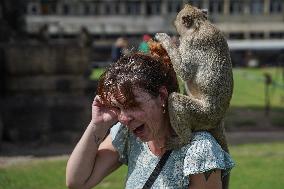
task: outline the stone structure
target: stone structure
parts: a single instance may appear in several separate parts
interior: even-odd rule
[[[241,1],[237,0],[145,0],[126,0],[122,1],[118,0],[65,0],[49,1],[31,0],[27,5],[26,15],[27,29],[28,33],[36,33],[43,24],[48,24],[50,33],[55,34],[62,33],[66,35],[72,35],[77,34],[80,30],[81,26],[86,26],[93,35],[99,35],[103,34],[109,36],[126,34],[129,35],[140,35],[146,33],[154,34],[161,31],[174,34],[175,32],[172,22],[177,12],[182,8],[183,4],[188,2],[200,8],[208,9],[209,15],[209,19],[215,23],[230,39],[284,39],[284,26],[283,22],[284,0],[245,0]]]
[[[90,117],[90,107],[91,101],[85,93],[87,86],[87,81],[83,76],[89,65],[89,49],[80,47],[76,44],[70,43],[50,44],[32,43],[24,42],[20,44],[6,44],[4,49],[5,67],[5,95],[3,95],[1,106],[1,111],[3,126],[3,140],[15,142],[41,142],[45,143],[52,142],[71,142],[75,140],[78,135],[83,129],[82,125],[86,125]]]

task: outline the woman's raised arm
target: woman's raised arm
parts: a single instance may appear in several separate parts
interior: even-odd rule
[[[107,136],[105,140],[103,140],[108,130],[111,126],[117,122],[117,115],[114,109],[109,108],[104,106],[100,101],[99,97],[96,96],[93,103],[92,108],[92,120],[88,126],[80,140],[73,151],[68,161],[66,171],[66,184],[68,188],[75,189],[79,188],[81,189],[90,188],[98,184],[104,177],[117,168],[122,164],[118,160],[119,156],[117,151],[114,148],[112,144],[110,135]]]

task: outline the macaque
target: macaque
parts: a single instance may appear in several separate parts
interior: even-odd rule
[[[168,148],[177,148],[189,143],[191,137],[192,131],[207,130],[212,134],[224,150],[228,152],[227,142],[224,133],[223,119],[229,106],[233,90],[233,80],[232,67],[228,45],[225,38],[218,28],[207,20],[207,14],[203,11],[190,5],[186,5],[178,14],[174,23],[179,36],[180,45],[178,47],[171,43],[171,39],[166,33],[157,33],[155,37],[162,45],[169,55],[175,71],[182,79],[188,89],[188,94],[184,95],[177,93],[170,94],[168,102],[168,108],[171,124],[177,136],[172,139],[168,142]]]

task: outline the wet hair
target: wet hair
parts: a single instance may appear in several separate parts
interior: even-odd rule
[[[133,92],[133,88],[139,88],[150,94],[154,97],[158,97],[160,87],[165,86],[169,94],[173,92],[178,92],[179,89],[177,80],[176,75],[166,51],[162,47],[160,43],[151,41],[147,44],[149,44],[150,54],[144,54],[139,52],[130,54],[122,57],[116,62],[110,65],[106,70],[101,76],[98,83],[97,93],[101,98],[104,104],[111,106],[111,100],[114,98],[121,104],[125,107],[134,107],[139,105],[135,100]]]

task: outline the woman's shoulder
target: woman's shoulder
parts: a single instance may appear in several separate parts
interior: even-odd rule
[[[223,151],[223,150],[216,140],[209,132],[205,131],[200,131],[196,132],[193,132],[192,135],[190,142],[185,146],[182,147],[182,151],[186,154],[192,156],[194,156],[194,154],[200,157],[202,156],[206,156],[209,151]]]
[[[215,169],[219,169],[223,170],[223,177],[235,164],[231,157],[228,153],[224,151],[215,139],[209,132],[203,131],[199,131],[193,133],[191,141],[188,145],[184,146],[185,157],[184,160],[184,171],[186,175],[200,173]]]
[[[196,156],[199,158],[205,158],[210,154],[214,156],[217,156],[226,153],[219,144],[216,140],[209,132],[205,131],[197,131],[199,132],[194,132],[193,131],[191,140],[189,144],[185,146],[183,150],[192,157],[192,156]]]
[[[117,135],[125,134],[127,133],[127,129],[126,127],[122,127],[124,126],[119,122],[118,121],[115,125],[114,124],[110,130],[111,137],[114,139]]]

